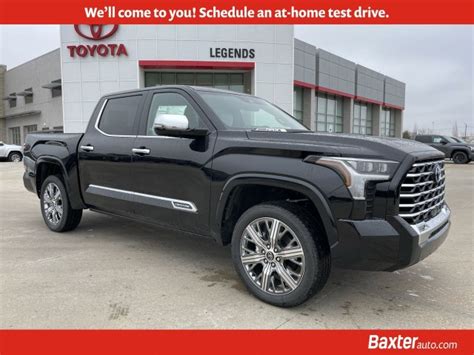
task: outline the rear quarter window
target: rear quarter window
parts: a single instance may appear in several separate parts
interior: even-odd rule
[[[134,95],[131,96],[108,99],[99,121],[99,129],[105,133],[113,135],[135,135],[134,123],[137,115],[142,98],[142,95]]]

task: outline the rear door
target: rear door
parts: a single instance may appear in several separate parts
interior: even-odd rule
[[[78,150],[80,183],[86,205],[96,209],[116,214],[129,216],[133,215],[131,185],[131,169],[132,147],[138,131],[138,121],[143,105],[145,94],[141,92],[103,99],[96,108],[86,133],[79,144]]]

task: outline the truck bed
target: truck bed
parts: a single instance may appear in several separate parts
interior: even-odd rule
[[[43,145],[52,146],[50,145],[66,147],[70,153],[77,152],[77,147],[80,141],[84,134],[82,133],[33,133],[27,135],[25,143],[28,149],[35,153],[40,153],[38,150],[39,146]],[[40,155],[33,154],[38,157]],[[39,150],[43,150],[42,148]]]

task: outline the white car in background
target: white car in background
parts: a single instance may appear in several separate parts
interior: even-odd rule
[[[22,147],[18,145],[5,144],[5,143],[0,141],[0,159],[7,159],[8,161],[15,162],[19,162],[23,159]]]

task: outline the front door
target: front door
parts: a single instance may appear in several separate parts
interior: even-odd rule
[[[147,101],[148,112],[144,112],[139,136],[135,139],[134,148],[136,152],[132,158],[133,190],[137,193],[135,197],[135,208],[137,214],[147,219],[167,226],[194,233],[207,235],[209,231],[210,162],[216,137],[216,132],[204,114],[189,95],[180,89],[157,89],[149,94]],[[189,138],[158,136],[153,129],[154,118],[159,114],[179,114],[187,116],[190,128],[204,128],[209,130],[209,135],[205,137]]]
[[[440,136],[433,136],[432,138],[432,142],[430,145],[435,148],[441,151],[446,154],[448,153],[448,147],[446,144],[448,143],[446,139],[444,137]]]
[[[79,144],[78,151],[80,182],[85,203],[92,208],[116,214],[129,216],[133,215],[131,183],[132,178],[131,171],[132,148],[137,134],[138,126],[138,120],[146,94],[138,93],[104,99],[94,113],[86,133]]]

